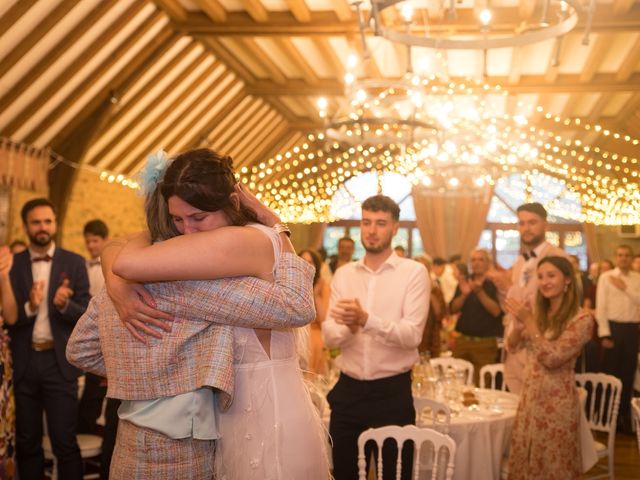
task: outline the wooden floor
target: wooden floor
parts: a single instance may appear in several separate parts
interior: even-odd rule
[[[636,436],[625,435],[618,433],[616,439],[614,457],[614,472],[616,480],[636,480],[640,479],[640,454],[638,448],[638,444]],[[598,473],[597,466],[584,476],[587,478],[591,474]],[[598,437],[599,441],[606,443],[606,437]],[[599,465],[606,465],[606,459],[602,459]]]

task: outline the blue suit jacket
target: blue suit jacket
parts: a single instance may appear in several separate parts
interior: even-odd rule
[[[65,351],[67,343],[77,321],[87,308],[90,299],[88,275],[84,258],[74,253],[56,247],[53,255],[49,285],[46,300],[48,304],[50,325],[54,340],[57,361],[62,374],[67,380],[74,380],[81,372],[66,360]],[[28,300],[33,281],[30,257],[28,250],[14,256],[14,262],[10,276],[18,308],[18,318],[16,324],[8,328],[11,339],[11,349],[13,358],[14,382],[18,382],[25,373],[32,351],[31,345],[33,329],[36,317],[27,317],[24,306]],[[69,281],[69,287],[73,290],[73,294],[64,313],[60,312],[53,304],[53,299],[57,289],[66,277]]]

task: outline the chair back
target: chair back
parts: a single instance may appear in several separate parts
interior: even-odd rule
[[[632,414],[633,423],[635,427],[637,437],[638,445],[638,449],[640,453],[640,397],[636,397],[631,400]]]
[[[489,364],[484,366],[480,369],[479,376],[479,388],[488,388],[492,389],[497,390],[497,378],[498,374],[500,374],[502,382],[499,390],[506,391],[506,383],[504,380],[504,363],[497,363],[495,364]],[[489,377],[487,380],[487,376]]]
[[[414,425],[399,426],[392,425],[384,427],[371,428],[361,433],[358,439],[358,480],[366,480],[365,444],[370,441],[375,442],[376,459],[376,480],[382,480],[383,476],[382,449],[385,440],[392,439],[398,445],[398,454],[396,464],[396,480],[401,479],[402,465],[402,448],[406,441],[412,442],[414,446],[412,472],[412,479],[418,480],[422,465],[426,465],[431,471],[431,479],[443,478],[442,472],[444,468],[444,478],[451,480],[453,475],[456,446],[454,440],[449,436],[427,428],[419,428]]]
[[[416,423],[422,427],[427,427],[435,430],[441,433],[448,434],[450,425],[451,413],[450,408],[445,404],[428,398],[418,397],[414,397],[413,399],[416,412]],[[422,416],[426,409],[428,409],[426,419]]]
[[[473,385],[473,381],[474,367],[472,363],[467,360],[449,357],[438,357],[430,360],[431,365],[437,373],[445,377],[449,367],[455,371],[463,371],[465,374],[465,385]]]

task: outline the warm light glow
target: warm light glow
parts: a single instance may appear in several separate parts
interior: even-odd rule
[[[490,9],[486,8],[482,9],[479,15],[479,19],[482,25],[484,26],[488,26],[492,19],[492,13]]]

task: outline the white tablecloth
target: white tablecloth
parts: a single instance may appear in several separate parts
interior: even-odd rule
[[[457,446],[455,463],[454,480],[483,480],[500,479],[500,471],[502,459],[508,449],[511,435],[511,431],[517,408],[518,396],[507,392],[483,389],[478,389],[477,394],[482,400],[482,407],[477,410],[462,409],[458,414],[452,416],[448,434],[455,440]]]

